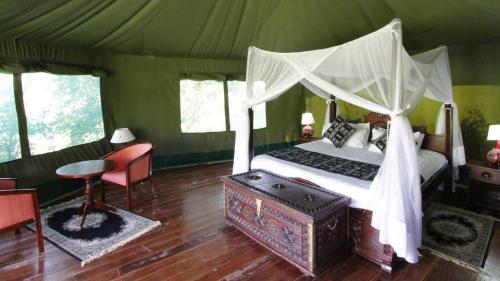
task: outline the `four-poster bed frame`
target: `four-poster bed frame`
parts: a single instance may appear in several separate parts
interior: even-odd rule
[[[349,223],[348,234],[353,245],[353,252],[375,263],[380,265],[383,270],[390,273],[394,267],[396,260],[396,254],[390,245],[381,244],[379,241],[379,231],[371,226],[372,211],[364,209],[349,207]],[[437,135],[427,134],[425,127],[414,127],[414,130],[419,131],[426,134],[422,147],[424,149],[430,150],[444,154],[448,161],[448,164],[444,166],[430,178],[421,186],[422,194],[422,209],[424,210],[429,206],[430,196],[442,183],[444,188],[443,197],[443,201],[450,202],[452,187],[452,158],[453,154],[452,141],[452,127],[451,125],[453,109],[451,104],[445,104],[445,135]],[[391,117],[373,112],[365,116],[365,122],[369,122],[371,127],[381,126],[386,128]],[[249,108],[250,133],[249,144],[249,164],[253,158],[253,109]],[[336,104],[335,97],[332,96],[330,106],[329,119],[332,123],[336,116]],[[297,179],[314,185],[316,183],[302,179]]]

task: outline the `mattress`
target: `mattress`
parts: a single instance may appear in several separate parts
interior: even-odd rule
[[[368,196],[370,186],[372,182],[338,174],[328,172],[314,168],[279,159],[265,154],[257,156],[251,161],[251,169],[263,169],[288,177],[298,177],[312,182],[326,189],[342,194],[351,198],[351,207],[367,209],[369,203]],[[323,140],[315,141],[295,146],[297,147],[306,150],[346,159],[378,165],[382,163],[384,156],[383,154],[369,151],[367,148],[353,148],[349,147],[337,148],[331,142]],[[429,150],[421,149],[418,154],[418,161],[421,176],[426,180],[430,178],[444,166],[448,162],[445,156],[439,153]]]

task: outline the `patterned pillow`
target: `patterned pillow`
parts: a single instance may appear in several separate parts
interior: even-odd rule
[[[379,149],[381,150],[379,151],[385,152],[386,145],[387,141],[387,134],[383,133],[385,134],[383,134],[377,138],[376,139],[372,139],[371,142],[372,143]]]
[[[323,135],[324,137],[329,139],[336,147],[342,147],[343,145],[351,135],[355,133],[356,130],[341,118],[342,117],[337,116],[335,120],[332,122],[331,126],[327,129]]]

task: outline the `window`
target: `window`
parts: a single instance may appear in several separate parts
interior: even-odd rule
[[[228,81],[228,95],[230,118],[230,130],[234,131],[240,119],[241,109],[243,102],[243,100],[246,95],[246,81],[235,81]],[[262,103],[253,107],[254,112],[253,127],[255,129],[259,129],[267,127],[266,118],[266,104]]]
[[[18,126],[18,120],[15,105],[13,83],[13,75],[7,74],[0,74],[0,162],[5,162],[21,158],[20,140]]]
[[[30,150],[32,155],[40,154],[55,151],[68,147],[98,140],[104,137],[103,121],[100,96],[99,78],[86,75],[56,75],[45,73],[30,73],[22,75],[23,96],[26,114]]]
[[[224,97],[224,86],[222,81],[208,80],[199,81],[193,80],[181,80],[180,85],[181,120],[181,132],[186,133],[211,132],[218,132],[226,130],[225,120]]]
[[[237,125],[246,91],[246,82],[233,80],[229,81],[205,80],[200,81],[184,79],[180,81],[181,124],[181,132],[186,133],[217,132],[225,131],[229,129],[234,131]],[[266,128],[266,107],[264,103],[254,107],[254,129]],[[226,128],[226,115],[224,102],[225,98],[224,83],[227,83],[227,97],[229,112],[228,118],[230,128]]]

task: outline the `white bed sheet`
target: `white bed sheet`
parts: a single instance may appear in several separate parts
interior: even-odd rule
[[[328,172],[314,168],[279,159],[266,155],[258,155],[251,161],[251,169],[263,169],[288,177],[297,177],[305,179],[314,183],[326,189],[342,194],[351,198],[351,207],[367,209],[369,205],[368,192],[370,186],[372,182]],[[354,148],[350,147],[336,148],[331,142],[323,140],[315,141],[295,146],[297,147],[306,150],[347,159],[379,165],[382,163],[384,155],[380,153],[371,152],[366,148]],[[448,162],[444,155],[429,150],[421,149],[418,154],[420,173],[425,180],[429,178]]]

